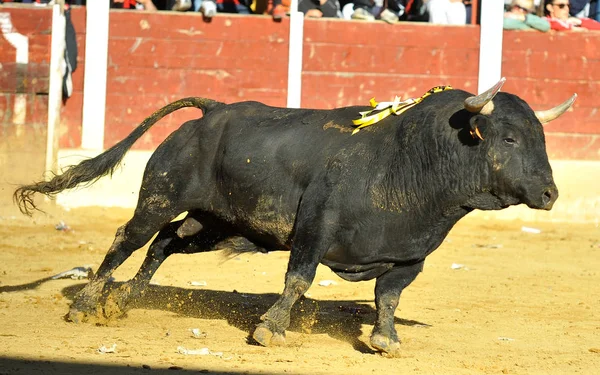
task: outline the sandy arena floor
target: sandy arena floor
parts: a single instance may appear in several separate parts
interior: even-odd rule
[[[158,272],[148,292],[124,318],[107,326],[77,325],[63,320],[73,296],[86,280],[47,280],[51,276],[80,265],[99,266],[117,228],[129,218],[130,210],[97,208],[66,211],[50,207],[47,215],[38,213],[31,219],[21,215],[7,202],[0,205],[0,374],[80,373],[85,374],[183,373],[318,374],[598,374],[600,370],[600,229],[595,225],[574,225],[496,221],[467,218],[455,227],[443,245],[426,262],[424,273],[404,292],[396,316],[404,354],[402,358],[386,359],[369,348],[369,336],[375,317],[373,301],[374,282],[351,283],[341,280],[322,265],[305,301],[294,309],[286,348],[266,348],[248,344],[249,333],[282,289],[288,253],[247,254],[225,261],[222,252],[171,257]],[[133,276],[145,254],[145,249],[137,252],[114,274],[117,284]],[[207,348],[216,355],[186,355],[178,353],[179,346],[189,349]],[[115,353],[98,353],[98,348],[116,344]],[[59,232],[54,226],[63,220],[72,230]],[[541,229],[541,234],[522,232],[522,225]],[[191,329],[198,328],[206,337],[194,338]],[[318,282],[333,279],[337,284],[319,287]],[[190,281],[205,281],[207,286],[191,286]],[[453,270],[453,262],[463,266]]]

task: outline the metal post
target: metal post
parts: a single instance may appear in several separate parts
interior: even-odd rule
[[[81,147],[84,149],[103,150],[104,138],[106,95],[107,70],[108,58],[109,0],[93,0],[86,3],[86,43],[83,99],[82,140]]]
[[[303,13],[298,11],[298,0],[292,0],[290,8],[290,22],[288,64],[288,78],[287,101],[287,107],[292,108],[299,108],[301,104],[301,95],[303,47],[303,35],[304,17]]]
[[[501,76],[502,60],[503,19],[504,11],[504,0],[486,0],[481,2],[480,50],[479,55],[479,65],[478,94],[488,89],[500,80]]]
[[[53,5],[52,12],[52,24],[51,45],[48,102],[48,115],[47,138],[46,156],[45,171],[56,171],[56,163],[58,151],[59,139],[60,113],[62,105],[63,79],[66,66],[65,58],[66,40],[65,42],[66,25],[66,21],[64,13],[64,0],[59,0]]]

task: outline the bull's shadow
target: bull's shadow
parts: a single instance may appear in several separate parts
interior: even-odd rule
[[[249,344],[256,344],[251,336],[262,315],[275,303],[280,294],[272,293],[259,294],[210,290],[206,289],[191,289],[168,286],[149,285],[142,296],[131,302],[131,309],[139,308],[160,310],[200,319],[222,319],[239,329],[249,333],[248,340]],[[359,339],[362,324],[375,324],[376,310],[365,302],[371,301],[337,300],[319,300],[303,297],[293,306],[289,331],[305,333],[324,333],[336,339],[349,342],[355,350],[365,353],[375,353],[370,347]],[[83,283],[64,288],[62,292],[65,297],[72,299],[82,287]],[[407,326],[430,326],[421,322],[395,317],[395,323]],[[118,288],[122,283],[107,284],[107,289]]]

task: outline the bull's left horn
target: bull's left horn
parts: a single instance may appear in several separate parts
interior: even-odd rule
[[[473,113],[480,113],[484,108],[494,97],[500,90],[503,85],[506,81],[506,78],[503,78],[491,88],[484,92],[476,96],[472,96],[465,99],[464,104],[466,110]]]
[[[573,96],[561,104],[551,109],[543,111],[535,111],[535,114],[539,121],[543,124],[547,123],[557,118],[569,109],[577,98],[576,92]]]

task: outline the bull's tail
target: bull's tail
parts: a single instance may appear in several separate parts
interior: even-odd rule
[[[34,193],[40,193],[52,197],[64,190],[72,188],[85,183],[92,184],[105,175],[112,174],[123,158],[125,154],[138,139],[157,122],[165,116],[179,109],[187,107],[195,107],[201,109],[204,113],[221,103],[212,100],[196,97],[190,97],[178,100],[169,104],[158,110],[148,117],[131,133],[124,139],[96,157],[82,161],[78,164],[67,167],[61,174],[55,176],[49,181],[42,181],[29,185],[20,186],[13,194],[13,199],[22,213],[31,216],[33,210],[37,209],[33,199]]]

